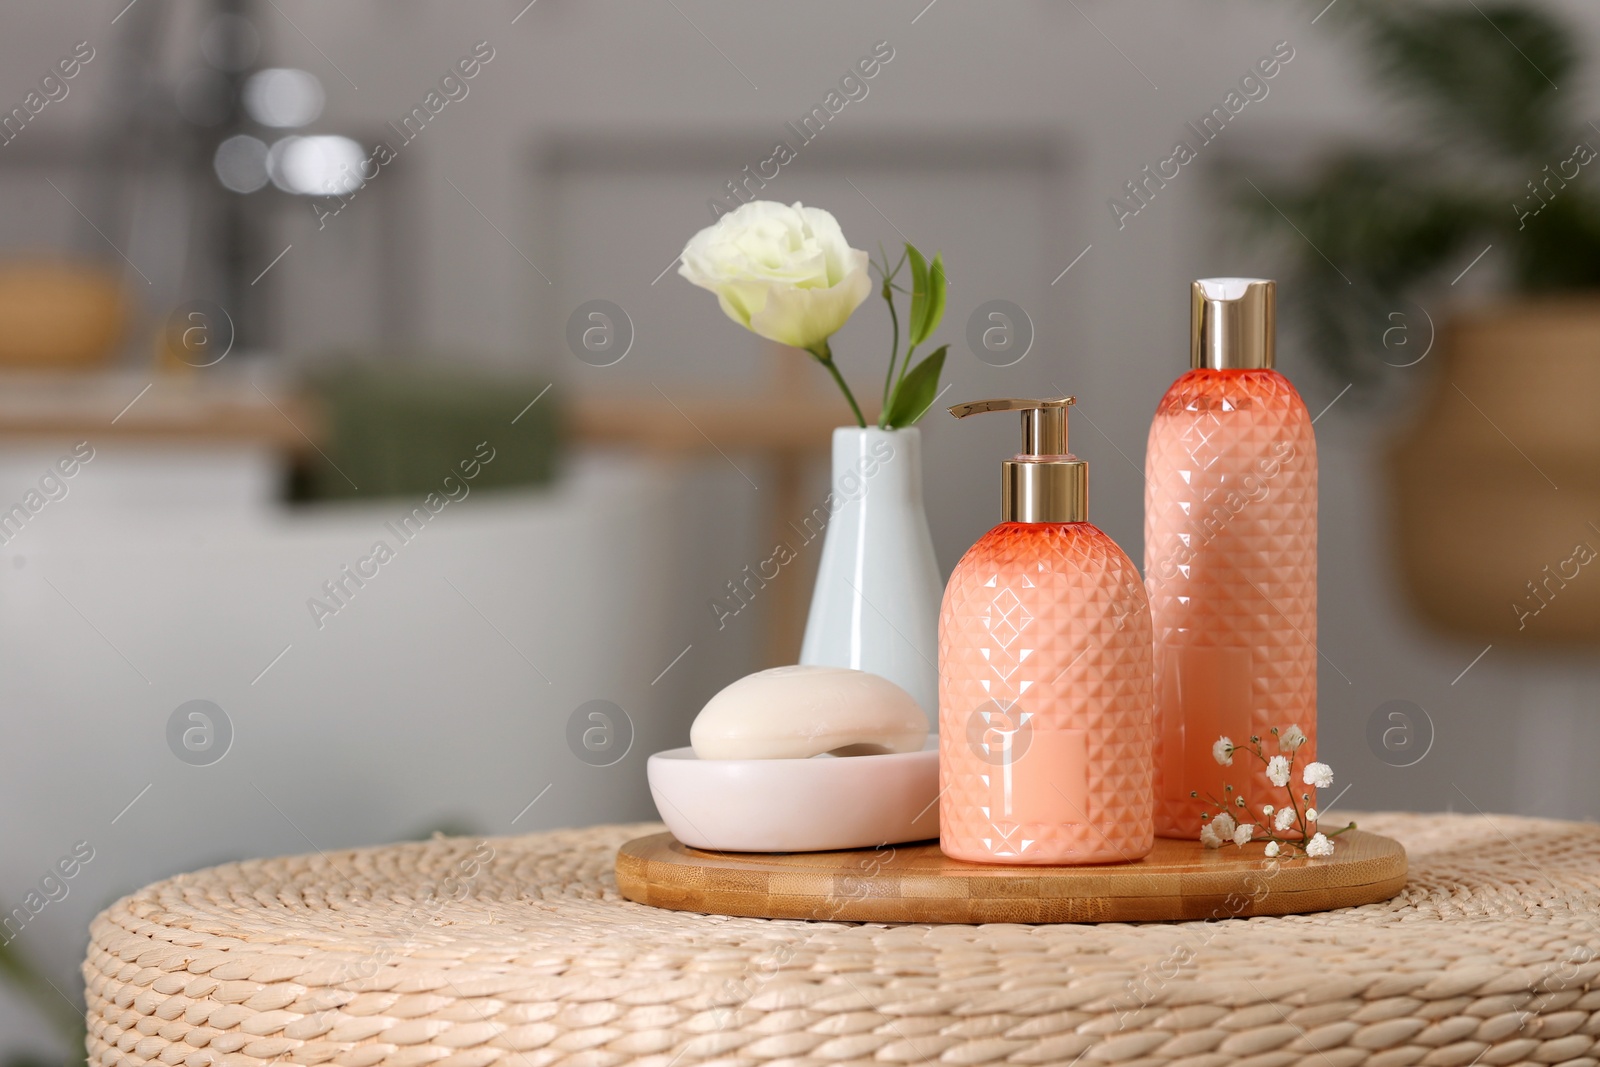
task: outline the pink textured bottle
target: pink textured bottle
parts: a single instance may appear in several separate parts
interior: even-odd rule
[[[1146,469],[1145,573],[1152,613],[1156,678],[1156,831],[1160,836],[1193,839],[1229,783],[1248,809],[1232,811],[1239,822],[1261,822],[1263,804],[1284,805],[1284,789],[1273,787],[1257,759],[1240,752],[1226,768],[1212,756],[1213,744],[1224,735],[1240,746],[1259,736],[1269,757],[1280,751],[1270,731],[1298,725],[1308,739],[1295,758],[1297,769],[1315,759],[1316,719],[1317,458],[1311,420],[1297,390],[1274,368],[1275,284],[1271,280],[1223,278],[1197,281],[1192,286],[1191,364],[1162,399],[1149,434]],[[1291,784],[1297,794],[1314,792],[1296,778]]]
[[[1151,626],[1146,592],[1134,564],[1110,538],[1086,520],[1087,468],[1067,451],[1066,400],[988,400],[951,407],[957,417],[989,411],[1022,411],[1023,453],[1003,463],[1002,522],[977,542],[958,563],[946,588],[939,627],[941,850],[953,858],[975,862],[1052,865],[1133,862],[1153,848]]]

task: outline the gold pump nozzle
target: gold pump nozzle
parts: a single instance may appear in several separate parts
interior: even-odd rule
[[[1068,452],[1067,408],[1075,404],[1075,397],[1048,399],[999,398],[957,404],[948,409],[955,418],[996,411],[1015,411],[1021,413],[1022,447],[1017,456],[1002,462],[1002,522],[1083,522],[1087,515],[1087,464]]]

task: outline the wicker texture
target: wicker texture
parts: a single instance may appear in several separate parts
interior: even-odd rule
[[[95,920],[86,964],[90,1064],[266,1067],[266,1063],[461,1067],[640,1064],[921,1062],[1057,1064],[1107,1062],[1196,1065],[1595,1063],[1600,1051],[1600,826],[1495,816],[1364,816],[1362,826],[1399,839],[1411,854],[1411,885],[1390,903],[1309,916],[1163,925],[1041,926],[893,926],[723,918],[659,910],[619,900],[611,873],[617,846],[658,826],[618,826],[482,841],[459,839],[229,865],[164,881],[120,901]]]

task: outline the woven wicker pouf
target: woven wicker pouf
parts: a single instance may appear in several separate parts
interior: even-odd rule
[[[1075,926],[895,926],[741,919],[659,910],[620,899],[611,872],[617,846],[657,826],[616,826],[487,840],[457,839],[235,864],[170,879],[120,901],[94,921],[86,966],[90,1064],[266,1067],[269,1063],[456,1067],[637,1064],[944,1062],[955,1063],[1350,1064],[1597,1063],[1600,1022],[1600,826],[1502,817],[1366,815],[1361,826],[1397,838],[1410,850],[1411,884],[1389,903],[1307,916],[1174,924]]]

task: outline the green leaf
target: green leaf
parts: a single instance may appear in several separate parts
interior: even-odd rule
[[[929,308],[929,272],[925,258],[915,247],[907,242],[906,249],[912,276],[912,298],[907,327],[908,344],[913,347],[921,343],[928,334],[924,328]]]
[[[942,259],[942,253],[936,253],[929,272],[929,294],[927,318],[922,336],[920,340],[924,341],[936,331],[944,314],[947,292],[947,284]]]
[[[1536,170],[1551,154],[1569,148],[1570,129],[1582,123],[1565,106],[1556,86],[1579,79],[1581,60],[1574,28],[1551,13],[1524,4],[1502,3],[1462,7],[1369,2],[1354,6],[1351,13],[1362,24],[1372,60],[1380,76],[1395,93],[1430,119],[1437,133],[1459,144],[1474,144],[1495,157],[1525,158]]]
[[[890,400],[886,424],[890,428],[902,428],[915,424],[935,400],[948,345],[940,347],[911,369],[900,382]]]

